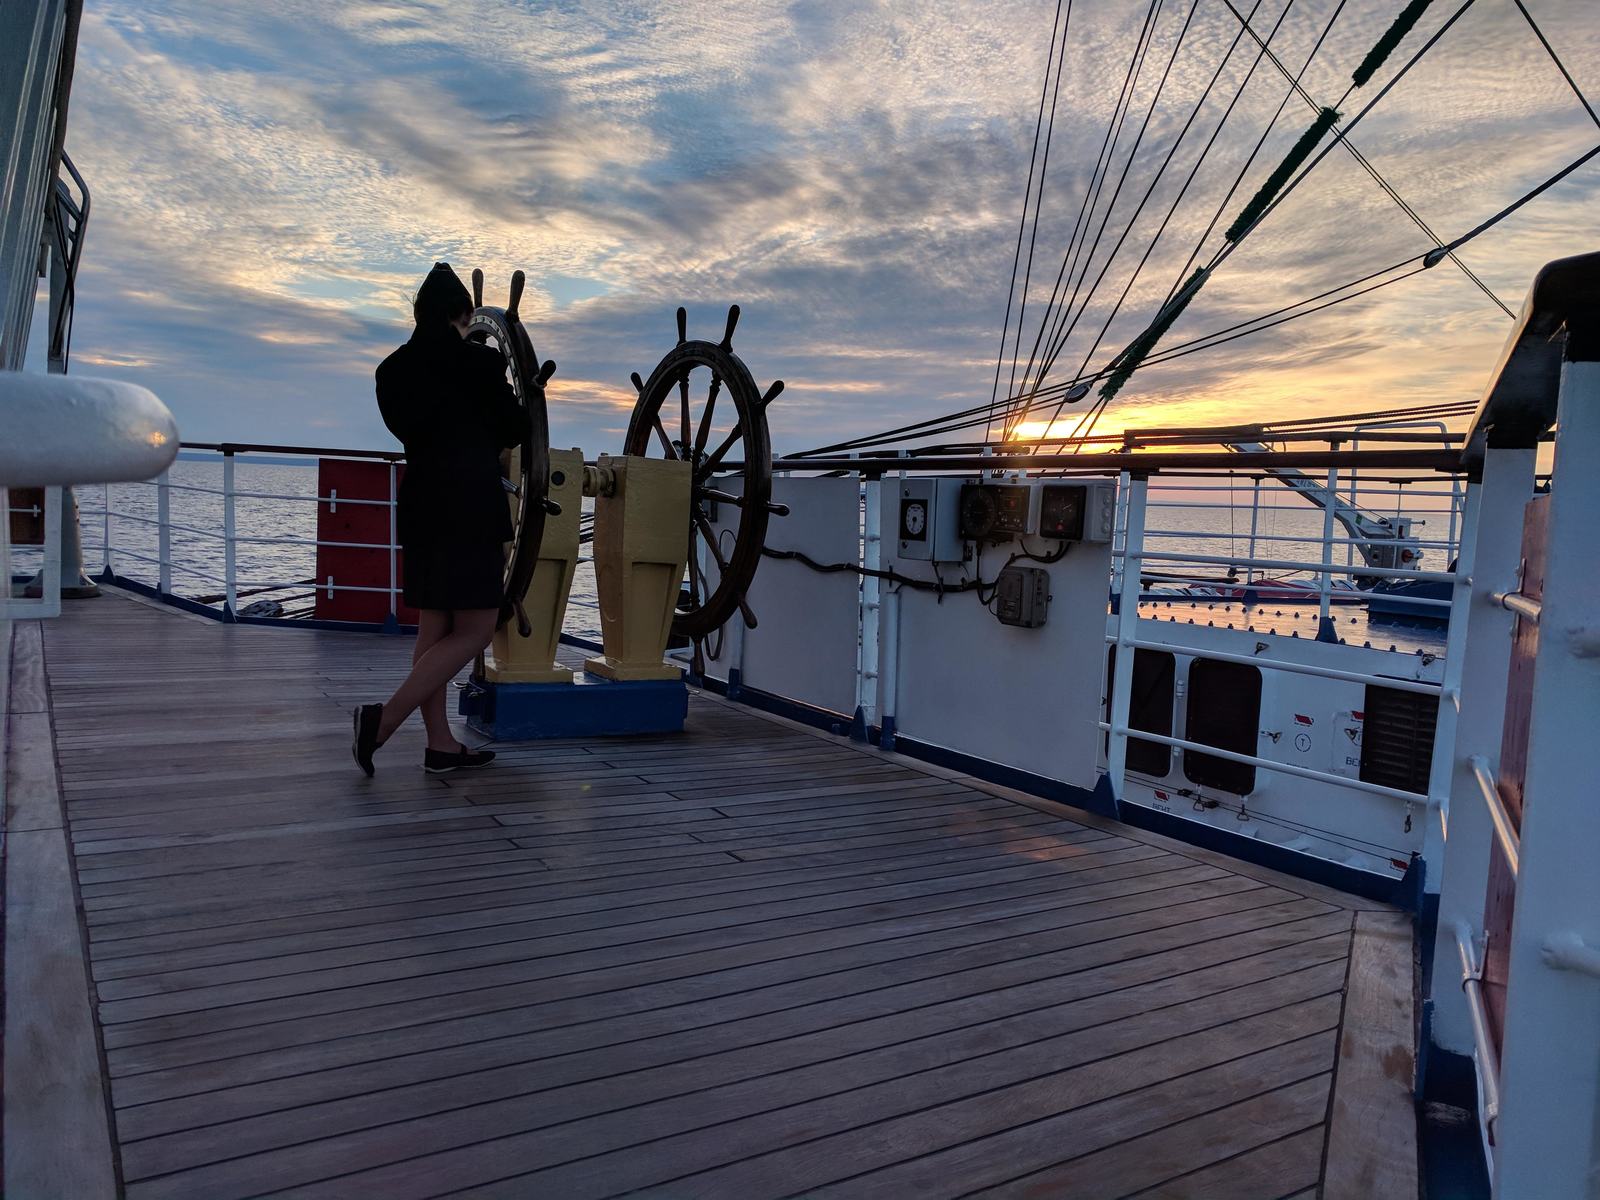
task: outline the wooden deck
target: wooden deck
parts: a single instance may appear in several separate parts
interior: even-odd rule
[[[61,1188],[95,1139],[94,1096],[78,1097],[84,1119],[30,1127],[30,1090],[59,1053],[103,1071],[115,1185],[129,1197],[432,1197],[766,1196],[1311,1197],[1322,1187],[1331,1113],[1389,1128],[1336,1130],[1334,1176],[1357,1178],[1366,1197],[1415,1194],[1403,1068],[1381,1030],[1341,1039],[1342,1014],[1358,1008],[1392,1031],[1409,1012],[1409,940],[1377,906],[695,694],[686,734],[669,738],[517,745],[482,774],[425,777],[414,727],[380,754],[378,778],[365,780],[348,760],[348,706],[388,694],[409,655],[408,639],[222,626],[110,595],[18,632],[14,685],[47,693],[47,718],[13,726],[11,815],[63,813],[78,904],[29,901],[15,833],[7,841],[8,924],[76,921],[95,1019],[69,1031],[84,992],[7,957],[8,1014],[60,1007],[66,1026],[46,1055],[8,1023],[5,1064],[7,1181],[61,1170]],[[1346,999],[1354,936],[1358,971],[1395,995]],[[74,1148],[40,1168],[40,1137]],[[1336,1075],[1363,1094],[1334,1096]],[[1388,940],[1359,941],[1368,921]]]

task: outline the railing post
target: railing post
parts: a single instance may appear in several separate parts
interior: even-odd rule
[[[1113,797],[1119,804],[1124,795],[1132,682],[1137,628],[1142,569],[1143,536],[1146,520],[1148,480],[1144,475],[1129,476],[1121,581],[1116,619],[1116,652],[1113,673],[1109,721],[1110,729],[1107,777]]]
[[[880,639],[882,622],[880,580],[875,574],[867,573],[862,576],[856,691],[856,711],[852,734],[864,740],[878,720],[879,710]],[[863,509],[861,551],[863,567],[869,572],[881,571],[882,563],[882,480],[874,478],[862,481]]]
[[[391,619],[398,621],[397,589],[398,585],[397,546],[397,464],[391,460],[389,464],[388,478],[389,486],[389,505],[388,509],[389,549],[388,555],[389,569],[389,607],[388,612]]]
[[[108,576],[113,575],[113,566],[111,540],[111,513],[109,483],[104,483],[102,487],[102,520],[103,524],[102,533],[102,545],[103,573]]]
[[[158,558],[158,592],[164,596],[171,593],[171,564],[170,495],[170,469],[161,471],[157,482]]]
[[[1332,542],[1334,535],[1334,510],[1339,499],[1338,490],[1338,471],[1336,467],[1330,467],[1327,474],[1326,487],[1327,500],[1323,507],[1323,524],[1321,554],[1321,562],[1324,568],[1329,568],[1333,565]],[[1324,642],[1337,641],[1331,616],[1331,594],[1332,570],[1323,569],[1319,584],[1319,616],[1317,640]]]
[[[229,620],[237,616],[236,543],[236,507],[234,473],[235,459],[232,450],[223,450],[223,457],[225,588],[225,611]]]
[[[1252,561],[1257,557],[1258,537],[1258,524],[1262,478],[1258,476],[1253,479],[1249,545],[1247,557]],[[1246,585],[1253,583],[1254,569],[1253,561],[1247,566]],[[1232,498],[1230,493],[1230,503]]]
[[[1441,889],[1445,851],[1445,830],[1451,809],[1450,800],[1455,763],[1463,661],[1466,655],[1468,631],[1472,626],[1471,607],[1476,546],[1465,542],[1458,556],[1452,590],[1439,704],[1436,717],[1428,789],[1429,808],[1425,820],[1423,847],[1425,893],[1437,894]],[[1482,488],[1472,488],[1466,516],[1476,537],[1482,502]],[[1500,529],[1500,535],[1510,532],[1514,546],[1521,546],[1518,532]],[[1519,529],[1521,506],[1513,500],[1510,507],[1517,513]]]
[[[1456,676],[1455,688],[1442,691],[1429,785],[1429,794],[1449,798],[1448,813],[1438,813],[1443,829],[1442,861],[1425,860],[1430,892],[1437,878],[1439,935],[1434,943],[1431,1034],[1433,1044],[1458,1055],[1470,1055],[1475,1047],[1471,1016],[1459,984],[1460,964],[1451,931],[1461,922],[1474,932],[1482,929],[1493,827],[1480,798],[1468,755],[1498,750],[1502,737],[1513,624],[1511,614],[1489,601],[1490,594],[1516,578],[1521,556],[1521,534],[1525,504],[1533,488],[1534,451],[1518,449],[1488,449],[1484,457],[1481,482],[1468,484],[1449,624],[1445,671]]]
[[[1600,762],[1595,741],[1600,725],[1600,504],[1600,339],[1594,326],[1570,329],[1561,381],[1553,475],[1547,520],[1542,607],[1529,713],[1521,827],[1521,859],[1512,929],[1501,1056],[1501,1106],[1495,1160],[1495,1194],[1505,1197],[1594,1196],[1600,1092],[1600,1055],[1594,1042],[1600,1027],[1600,982],[1546,957],[1552,944],[1600,947],[1600,878],[1593,856],[1600,839]]]

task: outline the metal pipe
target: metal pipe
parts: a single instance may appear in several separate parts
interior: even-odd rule
[[[1141,551],[1136,557],[1144,560],[1231,565],[1253,565],[1267,568],[1406,579],[1454,583],[1454,573],[1372,567],[1360,565],[1348,567],[1337,565],[1307,563],[1293,560],[1259,559],[1245,560],[1224,556]]]
[[[231,451],[224,454],[223,467],[224,509],[224,550],[225,558],[224,579],[226,608],[230,614],[236,614],[237,595],[236,590],[236,506],[234,490],[234,473],[235,461]]]
[[[1482,796],[1488,809],[1498,842],[1514,879],[1519,875],[1520,838],[1513,826],[1500,794],[1496,780],[1486,757],[1482,755],[1472,755],[1468,760]]]
[[[1490,1144],[1500,1108],[1498,1053],[1493,1041],[1481,989],[1482,967],[1478,961],[1471,932],[1463,921],[1454,928],[1461,965],[1462,987],[1466,997],[1473,1030],[1480,1099],[1480,1118],[1484,1126],[1486,1151]]]
[[[1517,591],[1502,591],[1491,593],[1490,598],[1496,604],[1535,624],[1539,623],[1541,617],[1542,605],[1541,601]]]
[[[1370,672],[1355,672],[1233,653],[1136,638],[1130,643],[1137,648],[1169,652],[1184,652],[1208,660],[1217,660],[1311,676],[1365,684],[1377,684],[1386,688],[1434,696],[1441,693],[1441,684],[1425,681],[1373,676]]]
[[[170,594],[172,582],[171,561],[171,539],[169,469],[164,469],[158,479],[157,499],[158,521],[158,592],[163,595]]]
[[[1117,736],[1130,736],[1141,740],[1155,742],[1175,748],[1194,751],[1260,769],[1336,785],[1414,804],[1433,801],[1419,793],[1377,785],[1363,780],[1226,750],[1218,747],[1132,728],[1124,722],[1112,728],[1114,747]]]

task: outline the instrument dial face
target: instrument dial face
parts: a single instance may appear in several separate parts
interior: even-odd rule
[[[921,536],[926,527],[927,514],[925,506],[920,503],[910,503],[905,506],[903,513],[903,522],[905,530],[909,535],[916,537]]]

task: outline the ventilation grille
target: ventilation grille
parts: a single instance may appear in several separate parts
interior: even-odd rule
[[[1371,685],[1366,688],[1360,776],[1363,781],[1423,795],[1427,794],[1438,708],[1438,697]]]

